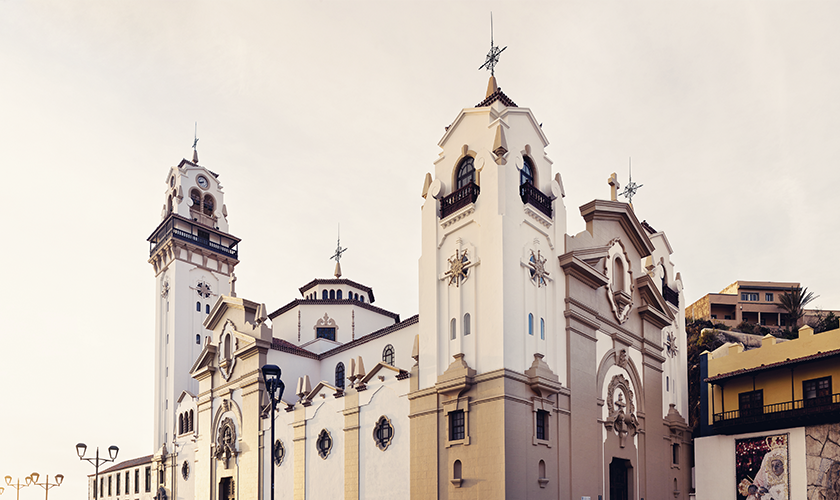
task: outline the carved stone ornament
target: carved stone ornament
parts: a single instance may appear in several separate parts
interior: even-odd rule
[[[542,286],[546,286],[546,280],[550,273],[545,268],[546,258],[541,257],[539,249],[536,253],[531,249],[528,263],[531,280],[536,284],[538,288]]]
[[[225,324],[221,333],[219,341],[219,347],[217,352],[219,372],[225,380],[230,380],[236,363],[236,358],[233,354],[238,347],[238,339],[235,333],[235,325],[228,319]]]
[[[212,293],[210,285],[205,282],[201,281],[196,284],[196,291],[199,296],[206,298],[208,298]]]
[[[622,368],[626,369],[628,364],[628,357],[626,349],[622,349],[619,353],[617,357],[616,365]]]
[[[164,280],[161,285],[161,291],[160,293],[162,298],[167,299],[170,288],[170,284],[168,280]]]
[[[633,295],[635,287],[629,258],[620,240],[616,237],[610,244],[606,261],[605,272],[608,279],[607,296],[617,320],[620,324],[625,322],[628,318],[632,307]]]
[[[607,429],[616,432],[619,438],[619,444],[621,448],[625,448],[627,436],[634,437],[638,431],[639,423],[635,414],[634,397],[630,382],[622,375],[620,374],[613,377],[608,387],[607,400],[609,414],[605,425]]]
[[[667,353],[669,357],[676,357],[678,353],[678,349],[677,338],[673,331],[671,327],[668,327],[665,332],[666,333],[664,342]]]
[[[322,327],[335,327],[336,323],[334,319],[330,318],[326,312],[323,318],[319,318],[316,322],[315,328]]]
[[[450,268],[445,274],[450,286],[454,284],[457,287],[468,278],[469,268],[471,263],[469,260],[466,249],[462,252],[458,249],[456,249],[456,253],[452,258],[448,258]]]
[[[215,443],[214,458],[225,463],[225,468],[230,467],[230,458],[237,456],[236,443],[236,431],[234,421],[229,417],[223,420],[217,431]]]
[[[183,479],[188,481],[190,473],[190,468],[189,461],[185,460],[183,463],[181,470]]]

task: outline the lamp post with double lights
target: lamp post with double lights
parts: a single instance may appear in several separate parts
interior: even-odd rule
[[[85,443],[78,443],[76,446],[76,450],[80,460],[85,460],[95,466],[96,473],[95,474],[95,481],[94,486],[95,498],[101,498],[102,494],[101,489],[98,484],[99,478],[98,479],[99,466],[104,463],[110,462],[114,462],[118,454],[119,450],[118,446],[112,445],[108,448],[110,459],[102,458],[99,457],[99,447],[97,447],[95,457],[84,457],[87,448]]]
[[[275,465],[274,461],[275,447],[275,411],[277,403],[281,400],[285,387],[285,385],[280,378],[281,374],[281,370],[277,365],[266,365],[262,366],[262,372],[266,389],[270,397],[271,411],[270,415],[271,423],[270,460],[269,460],[271,472],[271,495],[270,499],[274,500],[275,480]]]
[[[31,477],[25,477],[25,483],[21,485],[20,478],[18,478],[16,483],[12,483],[12,476],[5,476],[6,485],[12,487],[17,490],[17,500],[19,500],[19,492],[21,488],[26,487],[30,485],[32,481]]]
[[[48,493],[50,488],[57,487],[61,485],[63,481],[64,477],[62,474],[57,474],[54,478],[56,483],[50,483],[50,477],[48,474],[46,477],[46,481],[42,483],[39,483],[38,480],[40,477],[39,473],[33,472],[30,477],[32,484],[43,487],[45,490],[45,500],[48,500]]]

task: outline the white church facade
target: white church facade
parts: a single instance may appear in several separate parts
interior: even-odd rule
[[[169,169],[161,223],[150,236],[150,260],[156,276],[154,455],[146,458],[152,484],[101,498],[203,500],[270,499],[272,467],[277,499],[478,498],[576,499],[688,499],[691,486],[691,440],[686,422],[688,399],[682,282],[670,258],[672,250],[665,234],[640,221],[630,204],[617,201],[614,176],[610,200],[594,200],[579,208],[587,229],[576,235],[567,234],[563,183],[546,152],[548,141],[531,110],[516,105],[491,79],[483,101],[460,112],[439,143],[441,153],[422,186],[419,315],[405,318],[376,306],[371,286],[342,277],[338,264],[334,278],[314,280],[300,287],[300,296],[274,308],[236,295],[234,269],[238,262],[238,238],[230,234],[220,177],[199,164],[197,155]],[[271,442],[268,396],[259,370],[265,364],[279,365],[286,388],[275,416],[275,441]],[[119,464],[100,475],[125,475],[129,469]]]

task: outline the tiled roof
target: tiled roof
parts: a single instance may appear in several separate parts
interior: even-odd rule
[[[506,106],[511,107],[517,107],[517,105],[507,96],[502,91],[501,87],[498,87],[494,92],[474,107],[483,107],[491,105],[494,102],[499,101]]]
[[[295,299],[267,316],[272,320],[276,317],[290,310],[299,305],[351,305],[373,311],[392,318],[399,323],[399,314],[391,312],[373,305],[367,302],[363,302],[351,299],[314,299]]]
[[[411,325],[415,324],[419,322],[419,315],[415,315],[403,321],[399,322],[371,333],[339,346],[320,354],[313,353],[284,340],[276,338],[272,339],[272,349],[312,359],[321,360],[325,358],[345,351],[359,345],[382,337]]]
[[[368,294],[368,298],[371,303],[375,301],[372,288],[366,286],[358,283],[351,280],[338,278],[340,279],[314,279],[299,289],[302,296],[310,289],[319,284],[333,285],[344,284],[351,286],[364,291]]]
[[[711,383],[722,380],[745,374],[752,373],[804,362],[819,359],[840,355],[840,349],[836,349],[831,351],[821,352],[806,356],[791,359],[789,358],[783,361],[769,364],[763,364],[757,367],[742,369],[716,375],[705,379],[704,382]]]
[[[107,473],[124,469],[132,468],[144,464],[151,463],[153,455],[145,456],[121,462],[104,470],[99,472],[100,475]],[[94,476],[96,474],[89,474],[88,477]]]

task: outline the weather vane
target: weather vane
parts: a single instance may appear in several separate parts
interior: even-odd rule
[[[643,186],[642,184],[637,184],[632,181],[632,163],[630,158],[629,163],[629,180],[624,189],[621,195],[627,198],[630,204],[632,205],[632,197],[636,194],[637,190]]]
[[[195,122],[195,131],[194,138],[193,149],[196,149],[198,140],[199,140],[197,137],[197,122]]]
[[[335,276],[336,278],[340,278],[341,274],[340,261],[340,257],[341,259],[343,253],[348,249],[346,248],[342,248],[340,244],[340,224],[339,229],[337,243],[337,247],[334,254],[329,258],[336,261]]]
[[[491,48],[486,57],[486,61],[478,69],[489,69],[491,72],[491,76],[494,76],[494,70],[495,66],[498,62],[499,56],[507,47],[501,49],[497,46],[494,45],[493,36],[493,28],[492,11],[491,14]]]

